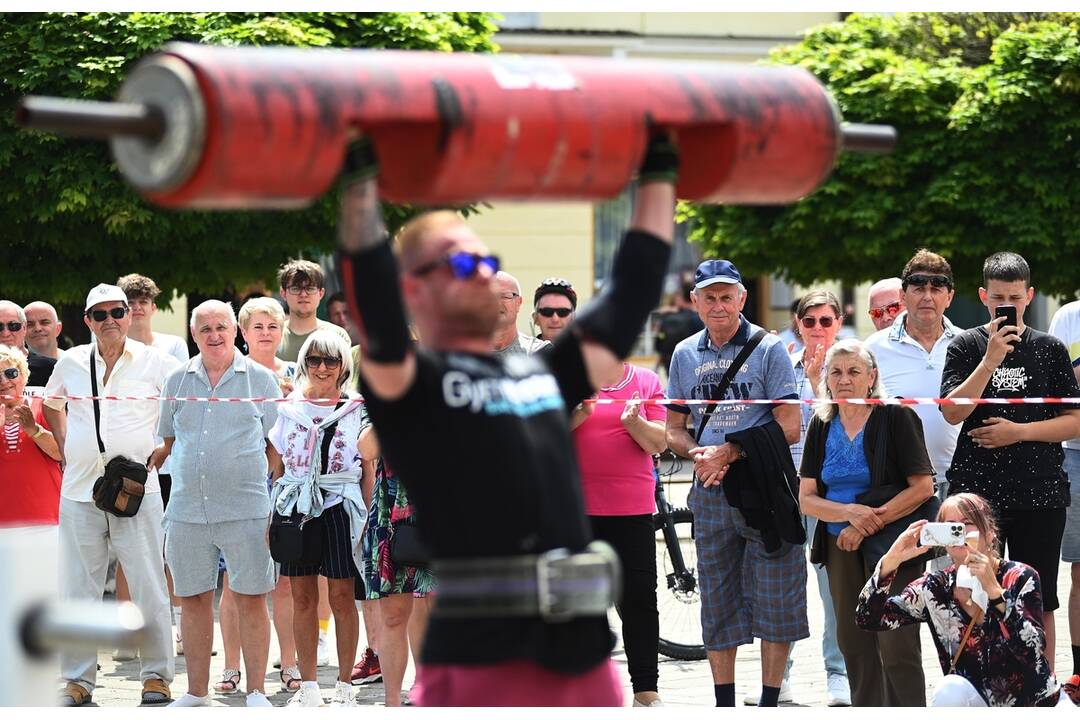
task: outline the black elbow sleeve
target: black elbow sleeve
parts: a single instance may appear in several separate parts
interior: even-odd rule
[[[605,346],[622,359],[629,355],[650,313],[659,304],[672,246],[652,234],[631,229],[626,235],[614,259],[611,278],[598,297],[587,305],[577,317],[577,326],[583,336]]]
[[[338,253],[337,264],[342,286],[351,314],[355,319],[362,335],[361,343],[363,356],[375,362],[391,364],[403,361],[411,344],[399,282],[398,267],[389,241],[385,241],[372,248],[355,253]]]

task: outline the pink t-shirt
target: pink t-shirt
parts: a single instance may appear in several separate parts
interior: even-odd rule
[[[654,489],[655,485],[651,455],[640,447],[620,421],[624,403],[597,404],[591,415],[573,431],[581,474],[585,506],[587,515],[612,516],[651,514],[655,511]],[[615,387],[600,389],[597,399],[629,400],[637,392],[640,399],[664,399],[660,378],[654,372],[626,363],[623,378]],[[667,412],[661,404],[642,404],[640,413],[646,420],[663,422]]]

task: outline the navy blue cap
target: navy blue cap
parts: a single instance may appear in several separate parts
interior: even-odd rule
[[[700,289],[716,283],[735,284],[741,283],[741,275],[735,265],[726,260],[712,259],[702,262],[698,267],[695,274],[695,288]]]

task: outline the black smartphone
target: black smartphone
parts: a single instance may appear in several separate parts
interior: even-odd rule
[[[1000,305],[995,307],[995,318],[1005,317],[1004,321],[998,325],[998,329],[1005,326],[1017,326],[1018,323],[1016,307],[1011,305]],[[1011,341],[1015,343],[1016,341]]]

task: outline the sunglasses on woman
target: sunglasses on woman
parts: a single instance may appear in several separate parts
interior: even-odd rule
[[[6,327],[7,331],[11,333],[19,332],[23,327],[23,323],[15,321],[10,321],[6,323],[0,323],[0,328]]]
[[[423,276],[445,265],[450,269],[451,273],[455,279],[464,280],[473,277],[482,265],[487,267],[493,275],[500,270],[500,258],[495,255],[481,255],[476,253],[456,252],[420,266],[411,272],[416,276]]]
[[[562,308],[546,307],[544,308],[539,308],[535,311],[540,315],[546,318],[550,318],[556,315],[561,318],[567,318],[573,311],[569,308]]]
[[[801,323],[804,328],[811,329],[815,327],[818,323],[823,328],[829,328],[834,324],[835,318],[829,316],[825,316],[818,318],[807,316],[800,319]]]
[[[94,322],[104,322],[108,316],[118,320],[124,317],[127,313],[128,309],[124,307],[118,307],[107,310],[92,310],[86,312],[86,316],[91,318]]]
[[[310,369],[315,369],[321,364],[329,370],[340,368],[342,362],[340,358],[318,356],[312,355],[308,355],[305,359],[305,366]]]
[[[9,367],[11,368],[6,368],[1,371],[0,372],[5,379],[10,381],[14,380],[18,378],[20,374],[19,368],[13,367]]]
[[[937,289],[944,288],[952,288],[952,282],[947,276],[940,275],[912,274],[903,280],[904,287],[910,286],[923,287],[928,284]]]
[[[902,306],[900,302],[896,301],[880,307],[872,308],[868,311],[871,318],[876,320],[882,318],[886,313],[893,314],[898,313]]]

